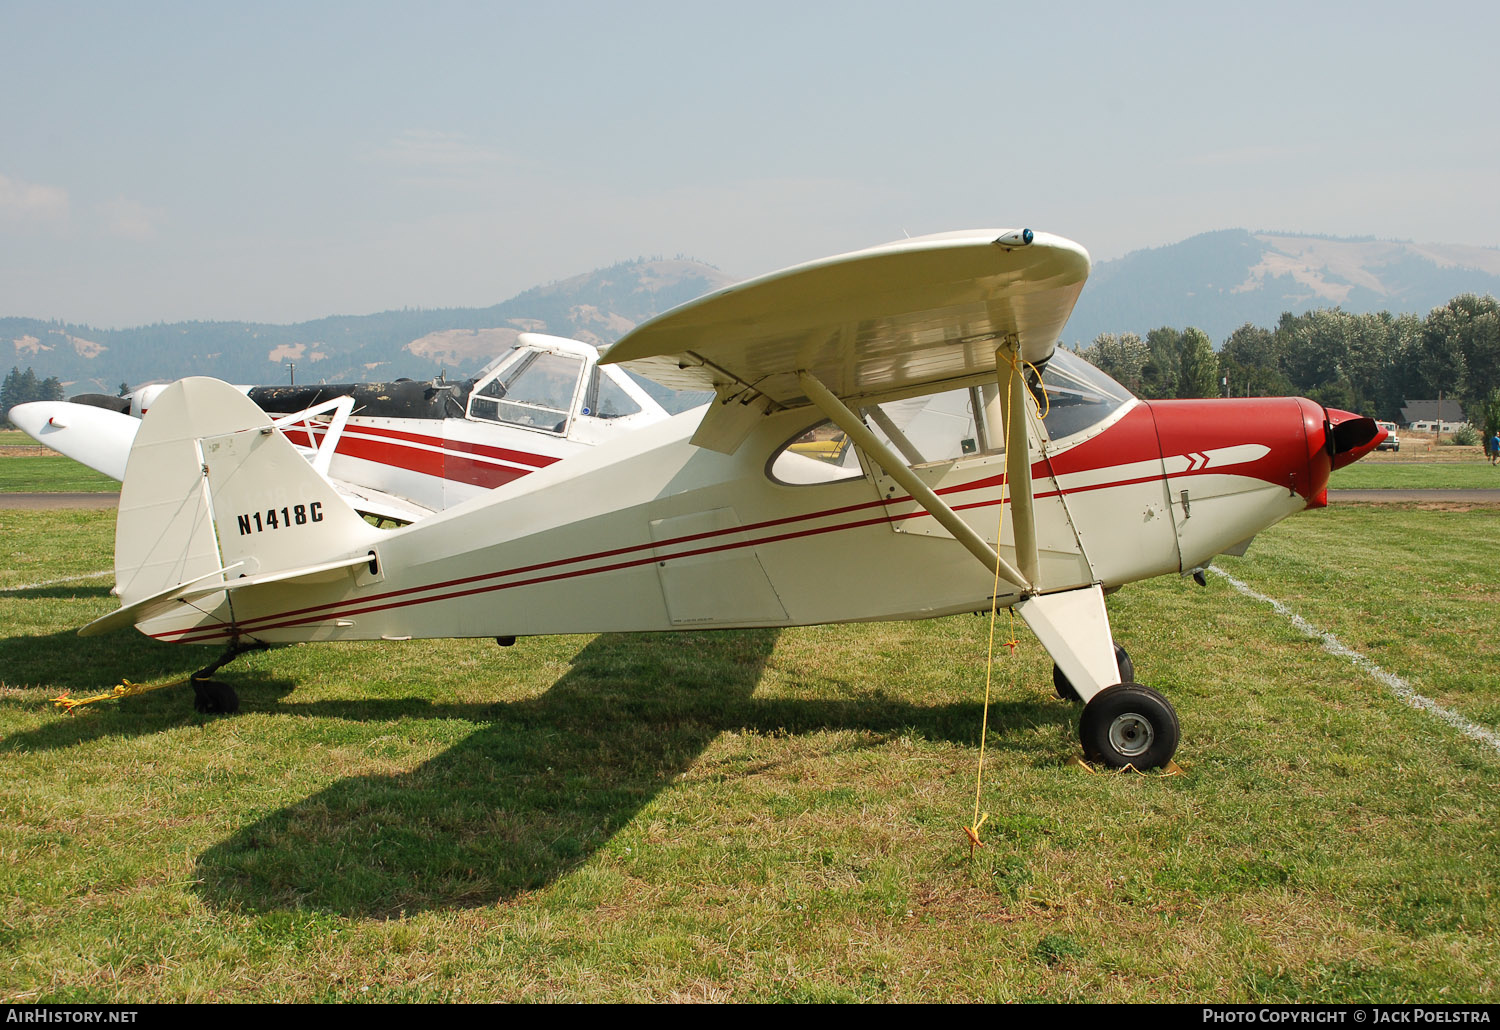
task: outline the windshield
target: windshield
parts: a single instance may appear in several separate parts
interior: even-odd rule
[[[1096,367],[1064,348],[1057,347],[1042,376],[1045,398],[1037,397],[1039,408],[1045,413],[1044,422],[1049,439],[1057,441],[1098,424],[1133,397],[1128,390]]]

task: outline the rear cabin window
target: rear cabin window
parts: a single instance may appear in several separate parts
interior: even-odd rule
[[[861,476],[863,472],[852,444],[842,430],[829,420],[809,428],[786,443],[773,457],[768,467],[770,477],[781,484],[797,486],[835,482]]]
[[[974,407],[978,392],[960,390],[879,405],[861,410],[865,426],[915,466],[945,462],[984,449],[975,428]],[[864,475],[854,446],[834,423],[824,420],[791,439],[774,455],[767,469],[772,480],[796,486],[833,482]],[[885,429],[888,424],[904,439],[897,443]]]

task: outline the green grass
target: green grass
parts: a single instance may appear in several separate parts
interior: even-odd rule
[[[54,455],[46,456],[0,457],[0,493],[64,493],[69,492],[114,493],[119,491],[120,483],[69,458]]]
[[[1330,489],[1500,489],[1500,467],[1492,466],[1486,461],[1434,463],[1375,461],[1365,459],[1334,472],[1330,479]]]
[[[1262,539],[1244,559],[1219,559],[1218,564],[1235,575],[1244,567],[1259,589],[1293,606],[1304,617],[1394,673],[1422,682],[1421,692],[1487,726],[1500,727],[1500,628],[1495,621],[1500,605],[1500,507],[1451,505],[1428,511],[1417,505],[1337,505],[1329,509],[1304,514]],[[1296,546],[1286,546],[1293,532]]]
[[[0,512],[0,762],[0,996],[12,1001],[281,1000],[1264,1001],[1493,1000],[1500,985],[1500,755],[1394,699],[1385,687],[1214,577],[1206,590],[1174,577],[1129,587],[1111,598],[1112,619],[1142,678],[1170,695],[1183,720],[1182,777],[1090,774],[1075,766],[1077,709],[1052,697],[1049,660],[1029,635],[998,668],[983,793],[985,847],[971,860],[960,828],[972,818],[987,626],[984,618],[778,631],[524,639],[511,649],[476,640],[292,647],[243,657],[221,674],[244,702],[238,717],[199,717],[177,688],[59,717],[45,703],[51,694],[181,677],[213,656],[128,634],[78,639],[74,627],[115,607],[105,578],[9,592],[5,588],[107,568],[113,523],[107,512]],[[1500,512],[1350,506],[1303,514],[1266,533],[1228,569],[1471,718],[1496,725],[1495,567],[1500,561]]]

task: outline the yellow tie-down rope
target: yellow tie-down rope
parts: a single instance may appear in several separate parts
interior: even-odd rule
[[[179,680],[156,684],[136,684],[125,678],[109,692],[82,698],[73,698],[66,692],[50,700],[56,708],[69,715],[73,715],[76,709],[99,701],[116,700],[165,688],[190,683],[194,677],[190,676]]]
[[[978,833],[990,813],[980,811],[985,750],[991,691],[1000,566],[997,559],[992,587],[985,692],[976,783],[973,822],[962,829],[969,843],[971,859],[977,849],[984,846]],[[1003,477],[995,549],[998,558],[1002,537],[1006,498],[1009,493],[1009,476]],[[1013,657],[1019,642],[1016,638],[1014,608],[1009,608],[1009,638],[1005,643]],[[1013,354],[1007,356],[1011,378],[1021,373],[1017,357]],[[1039,416],[1044,419],[1050,410],[1050,400],[1043,390],[1043,398],[1046,404]],[[1023,360],[1019,363],[1030,367],[1040,383],[1041,374],[1034,365]],[[1008,425],[1005,446],[1012,447],[1012,426]],[[1016,416],[1012,411],[1008,419],[1013,422]],[[1022,426],[1025,417],[1023,397]],[[1022,446],[1028,445],[1023,433]],[[1014,679],[1014,665],[1010,671]],[[983,417],[976,411],[976,418]],[[1009,393],[1009,381],[1006,386]]]

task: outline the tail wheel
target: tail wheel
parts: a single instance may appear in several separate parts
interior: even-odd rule
[[[1089,759],[1114,768],[1129,766],[1142,770],[1163,766],[1170,760],[1179,741],[1180,729],[1176,714],[1169,702],[1159,692],[1132,682],[1123,682],[1099,692],[1084,706],[1079,725],[1079,737],[1085,754]]]
[[[1061,699],[1081,703],[1081,696],[1059,667],[1054,664],[1053,678],[1055,694]],[[1129,683],[1134,681],[1134,672],[1133,663],[1127,651],[1118,642],[1113,645],[1121,683]]]

